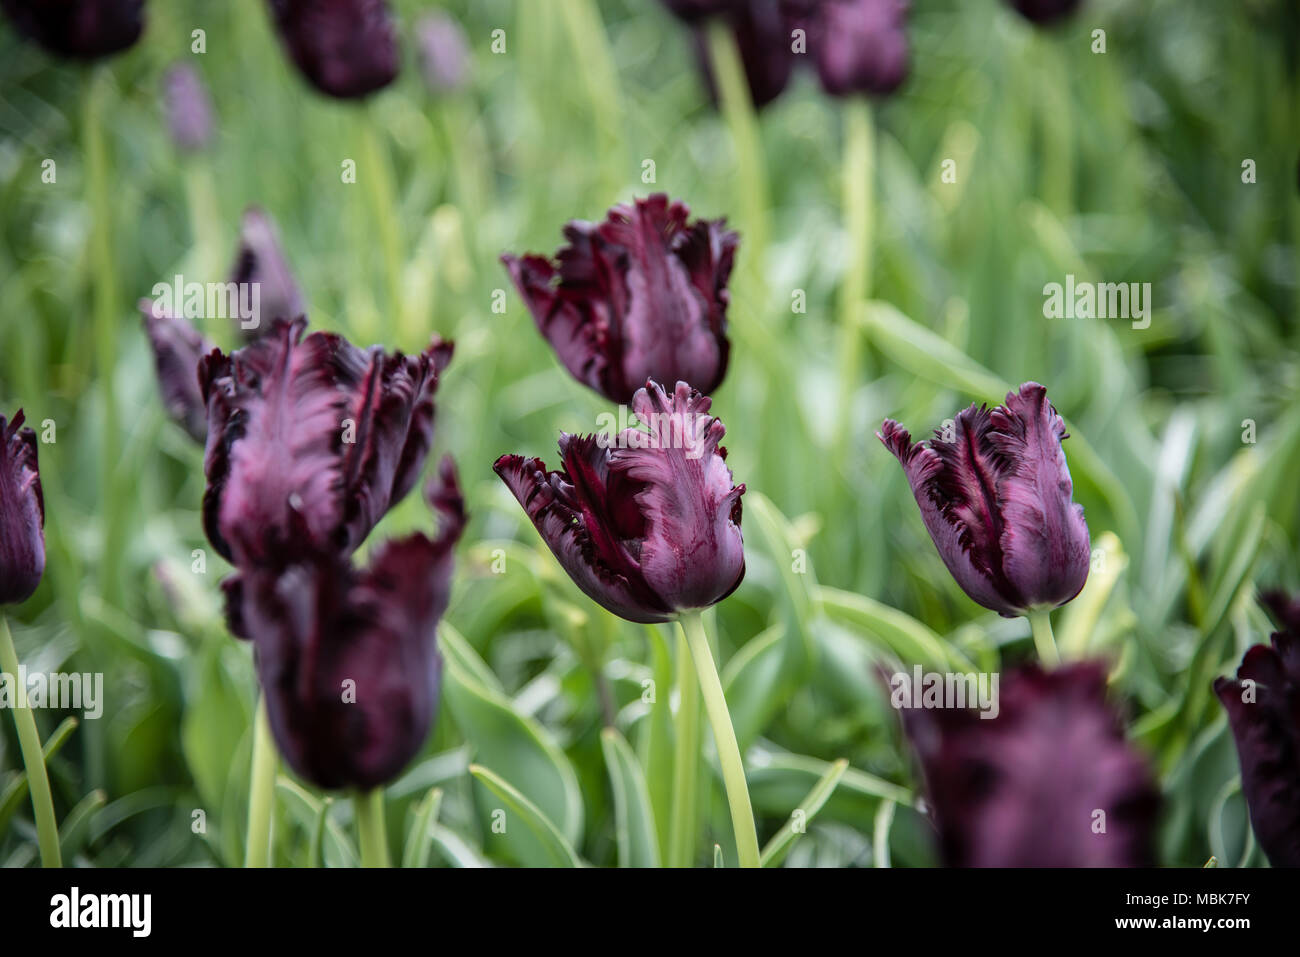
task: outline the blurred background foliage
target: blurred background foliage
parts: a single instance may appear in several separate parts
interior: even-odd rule
[[[764,839],[788,866],[934,863],[915,770],[873,665],[995,669],[1031,655],[1027,623],[996,618],[961,595],[928,539],[900,469],[872,434],[886,415],[923,434],[969,402],[995,402],[1022,380],[1041,380],[1072,429],[1066,450],[1099,557],[1084,595],[1056,617],[1064,654],[1108,657],[1114,690],[1167,795],[1159,851],[1164,864],[1264,863],[1249,837],[1231,736],[1208,684],[1269,629],[1255,602],[1256,585],[1297,587],[1297,479],[1300,469],[1297,146],[1299,6],[1288,0],[1090,0],[1062,29],[1038,32],[996,0],[913,0],[911,77],[899,95],[874,106],[824,97],[808,70],[757,119],[759,153],[735,145],[747,119],[720,116],[700,83],[689,33],[652,0],[465,0],[442,5],[463,23],[474,52],[466,88],[435,98],[421,84],[409,27],[431,2],[396,0],[406,47],[399,81],[361,106],[328,101],[309,90],[283,58],[260,0],[150,2],[145,38],[128,53],[92,68],[57,62],[0,29],[0,410],[56,423],[57,441],[41,446],[50,566],[37,596],[11,614],[20,656],[31,671],[104,671],[105,716],[76,725],[41,711],[66,859],[89,865],[222,865],[241,861],[255,684],[248,647],[225,635],[217,584],[225,571],[201,532],[202,453],[164,414],[134,302],[159,281],[225,279],[243,207],[257,203],[275,216],[315,326],[412,350],[436,332],[457,342],[440,390],[436,448],[458,458],[474,522],[460,549],[455,597],[440,636],[447,663],[439,719],[422,756],[388,791],[389,835],[411,864],[632,863],[665,858],[673,634],[611,620],[569,584],[489,465],[506,450],[553,458],[557,431],[594,431],[606,405],[562,372],[496,261],[500,251],[554,251],[567,218],[598,219],[613,202],[664,190],[704,217],[727,215],[743,235],[730,313],[734,360],[715,401],[744,500],[748,577],[711,622]],[[276,863],[355,862],[349,802],[328,799],[284,775],[277,790]],[[167,139],[159,98],[162,70],[188,58],[211,87],[221,132],[208,153],[180,157]],[[854,242],[846,230],[845,131],[874,128],[871,302],[844,301]],[[1152,283],[1155,308],[1147,330],[1120,320],[1044,319],[1043,285],[1076,279]],[[0,733],[0,865],[30,865],[37,854],[11,722]],[[711,771],[693,863],[736,862],[720,781]],[[95,247],[85,151],[103,145],[107,242]],[[431,524],[423,503],[410,496],[369,540]],[[863,352],[851,390],[839,388],[845,321]],[[788,845],[778,833],[807,798],[809,832]],[[112,355],[114,416],[107,413],[97,356]],[[112,339],[93,333],[96,282]],[[526,826],[491,833],[497,806]],[[194,28],[206,30],[207,53],[189,53]],[[343,160],[357,161],[357,184],[341,183]],[[57,182],[41,183],[43,160],[56,161]],[[943,160],[955,159],[956,183],[941,182]],[[1092,53],[1093,29],[1105,30],[1106,53]],[[1255,161],[1257,183],[1242,183],[1243,160]],[[230,346],[219,322],[203,331]]]

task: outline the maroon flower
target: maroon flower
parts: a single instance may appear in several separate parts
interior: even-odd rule
[[[756,108],[761,108],[777,98],[787,86],[793,71],[796,58],[793,48],[792,25],[782,13],[781,5],[775,0],[740,1],[726,5],[720,12],[734,36],[752,102]],[[713,100],[718,101],[717,83],[703,26],[695,30],[695,45],[706,85]]]
[[[468,75],[470,57],[469,46],[464,32],[455,19],[442,11],[431,11],[422,17],[415,27],[422,72],[427,86],[433,94],[444,94],[453,92],[464,84]]]
[[[241,605],[233,616],[255,647],[259,679],[265,694],[271,727],[281,753],[295,771],[319,787],[371,789],[395,778],[422,747],[437,709],[441,665],[435,629],[448,604],[454,548],[467,518],[450,457],[442,465],[440,482],[430,489],[430,502],[441,515],[438,536],[432,539],[420,533],[379,546],[365,570],[354,569],[349,558],[320,551],[284,568],[248,571],[233,599]]]
[[[878,436],[903,466],[927,528],[950,573],[973,600],[1007,617],[1024,615],[1033,610],[1058,606],[1072,600],[1084,586],[1089,569],[1090,543],[1082,507],[1072,503],[1072,483],[1061,443],[1068,436],[1062,419],[1048,400],[1044,386],[1031,382],[1008,394],[1005,405],[990,410],[973,406],[959,413],[950,431],[936,430],[934,440],[912,444],[909,433],[893,420],[885,420]]]
[[[276,27],[289,54],[303,75],[320,91],[336,98],[357,98],[365,96],[389,84],[396,76],[399,66],[398,45],[391,15],[386,0],[269,0]]]
[[[452,345],[437,339],[420,355],[387,354],[378,346],[362,350],[336,334],[317,332],[304,337],[305,319],[275,322],[265,337],[229,355],[215,351],[200,362],[198,379],[209,417],[204,469],[208,480],[203,506],[205,528],[214,548],[242,569],[254,564],[283,562],[307,550],[352,552],[391,506],[402,498],[415,483],[432,440],[435,392],[440,374],[451,357]]]
[[[216,347],[198,332],[189,321],[160,310],[152,299],[140,299],[138,304],[154,356],[156,373],[165,407],[170,417],[198,442],[204,442],[207,432],[207,408],[199,386],[198,363]]]
[[[712,401],[680,381],[671,397],[653,380],[633,398],[633,411],[649,431],[628,428],[616,437],[560,435],[561,470],[548,472],[541,459],[504,454],[494,465],[572,580],[592,599],[615,614],[634,622],[666,622],[682,611],[710,606],[728,596],[741,582],[745,567],[740,523],[743,486],[735,486],[719,442],[726,430],[717,418],[706,414]]]
[[[45,567],[45,550],[43,534],[44,513],[43,496],[39,473],[36,435],[31,428],[23,428],[24,414],[20,408],[9,422],[0,414],[0,605],[22,602],[32,595],[40,581]]]
[[[271,216],[258,207],[250,206],[243,212],[239,241],[230,281],[239,284],[258,284],[258,309],[244,333],[247,338],[257,338],[276,319],[292,320],[305,314],[306,306],[283,250],[275,222]]]
[[[673,13],[681,19],[687,22],[694,23],[732,10],[739,6],[748,5],[749,0],[663,0],[664,5]]]
[[[906,731],[919,755],[945,864],[958,867],[1089,867],[1150,866],[1153,862],[1153,835],[1160,800],[1144,759],[1126,742],[1120,722],[1105,698],[1106,668],[1097,662],[1082,662],[1045,673],[1033,664],[1007,676],[999,692],[997,717],[987,718],[967,708],[907,709],[902,712]]]
[[[660,193],[631,205],[614,206],[603,223],[571,222],[563,230],[570,244],[559,250],[554,261],[535,255],[501,257],[543,335],[575,378],[615,402],[627,402],[644,380],[684,381],[702,392],[711,392],[724,379],[730,347],[725,334],[729,279],[738,238],[721,220],[687,222],[689,207]]]
[[[1237,749],[1242,776],[1242,786],[1256,839],[1274,867],[1300,867],[1300,628],[1300,601],[1291,601],[1278,591],[1265,595],[1265,600],[1284,629],[1272,635],[1272,646],[1256,645],[1247,650],[1235,678],[1219,677],[1213,688],[1226,709]]]
[[[1063,19],[1071,14],[1080,6],[1081,0],[1010,0],[1011,6],[1024,17],[1040,25],[1047,25]]]
[[[0,5],[19,33],[34,41],[52,53],[76,59],[96,59],[116,53],[133,45],[141,35],[144,25],[143,0],[0,0]]]
[[[198,70],[188,62],[181,62],[168,69],[163,80],[164,103],[170,135],[173,142],[178,149],[185,152],[202,151],[211,141],[214,130],[214,120],[211,100]]]
[[[909,0],[784,0],[792,23],[806,31],[809,52],[813,57],[823,88],[832,95],[841,96],[857,93],[884,95],[894,92],[906,78],[908,71],[908,44],[905,29]]]

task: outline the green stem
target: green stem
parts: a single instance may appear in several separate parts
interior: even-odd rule
[[[841,397],[838,422],[840,435],[835,447],[843,449],[851,415],[851,401],[861,375],[861,332],[858,321],[858,312],[871,293],[874,216],[874,128],[871,103],[859,96],[845,106],[843,177],[842,187],[846,230],[849,236],[849,264],[842,284],[839,304],[840,342],[839,356]]]
[[[1034,643],[1040,660],[1043,665],[1050,668],[1055,667],[1061,662],[1056,645],[1050,618],[1050,611],[1046,609],[1030,612],[1027,616],[1031,625]]]
[[[378,120],[369,108],[364,111],[362,121],[363,129],[362,142],[364,167],[358,169],[358,176],[364,178],[369,202],[378,234],[383,256],[391,320],[396,326],[387,332],[395,334],[401,347],[414,348],[416,344],[415,330],[407,328],[410,316],[405,308],[402,286],[402,245],[400,227],[396,213],[396,204],[388,153],[383,142]]]
[[[677,647],[677,685],[680,698],[678,711],[674,721],[675,748],[673,763],[673,790],[668,862],[669,867],[690,867],[694,859],[694,843],[696,836],[696,802],[698,771],[700,758],[700,736],[699,721],[700,699],[695,672],[685,634],[679,636]]]
[[[261,698],[255,718],[250,787],[245,868],[262,868],[270,866],[272,817],[278,758],[270,727],[265,699]]]
[[[387,868],[391,866],[389,859],[384,812],[382,788],[376,788],[371,791],[355,795],[353,800],[358,829],[362,866],[369,868]]]
[[[732,820],[740,867],[760,867],[760,855],[754,818],[740,752],[716,667],[704,628],[701,613],[697,611],[683,614],[678,620],[690,649],[706,710],[714,736]]]
[[[18,700],[12,710],[27,778],[37,830],[41,860],[44,867],[62,867],[59,835],[54,810],[51,790],[38,731],[32,711],[26,704],[26,690],[19,681],[19,663],[6,618],[0,613],[0,671],[11,674],[18,689]]]

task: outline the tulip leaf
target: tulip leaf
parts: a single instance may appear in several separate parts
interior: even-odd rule
[[[505,694],[504,689],[496,675],[460,632],[444,619],[438,625],[438,634],[439,648],[448,663],[453,663],[476,680],[480,684],[496,693]]]
[[[88,794],[70,810],[59,826],[59,838],[62,860],[69,865],[81,850],[87,840],[92,817],[106,805],[106,793],[97,789]]]
[[[472,846],[459,834],[435,823],[431,830],[431,838],[433,845],[440,853],[446,862],[454,868],[491,868],[493,864],[483,854],[480,850]]]
[[[819,586],[814,593],[824,614],[831,619],[865,634],[898,657],[906,664],[920,664],[966,672],[975,670],[974,664],[962,653],[922,623],[903,612],[864,596],[827,586]]]
[[[324,814],[324,830],[320,851],[323,866],[346,867],[355,867],[359,865],[359,856],[350,839],[334,819],[325,813],[326,801],[313,795],[291,779],[282,775],[276,779],[276,792],[281,799],[279,803],[291,814],[299,826],[308,834],[314,834]]]
[[[545,850],[549,865],[555,867],[580,867],[581,863],[572,845],[540,808],[498,775],[486,768],[478,765],[471,765],[468,772],[504,803],[508,814],[504,821],[506,836],[510,834],[509,827],[516,821],[520,822]]]
[[[658,840],[653,811],[644,775],[635,755],[623,737],[616,729],[607,727],[601,731],[601,745],[614,796],[616,841],[619,865],[623,867],[658,867],[660,862]]]
[[[638,742],[638,753],[648,788],[653,820],[657,826],[660,861],[667,860],[669,854],[674,752],[671,690],[673,686],[673,663],[660,625],[645,625],[650,649],[654,686],[654,698],[648,715],[643,723]]]
[[[747,778],[754,807],[758,812],[785,817],[831,769],[832,763],[808,756],[756,747],[747,766]],[[888,800],[910,807],[915,801],[909,790],[854,767],[847,767],[821,812],[822,816],[843,822],[863,832],[871,832],[880,800]]]
[[[214,635],[205,639],[189,679],[192,683],[181,723],[181,740],[182,752],[193,776],[200,796],[208,807],[218,807],[243,737],[252,721],[247,702],[223,662],[223,649],[231,644],[225,635]]]
[[[725,867],[723,852],[720,844],[714,843],[713,864],[713,868],[721,868]]]
[[[823,807],[848,769],[848,760],[839,759],[833,762],[791,814],[790,819],[767,844],[762,851],[760,863],[763,868],[779,866],[791,846],[800,834],[805,833],[807,825]]]
[[[876,815],[873,828],[873,865],[877,868],[890,868],[890,848],[889,841],[897,806],[895,802],[887,800],[881,803]]]
[[[795,557],[803,548],[803,543],[796,538],[788,520],[773,503],[760,493],[750,492],[745,503],[747,517],[751,518],[751,527],[756,528],[767,552],[780,573],[785,587],[777,600],[786,603],[790,627],[785,631],[783,676],[793,684],[810,669],[815,650],[810,628],[814,607],[812,592],[815,582],[811,567],[797,573],[794,568]]]
[[[1090,572],[1084,588],[1076,598],[1067,605],[1061,614],[1056,633],[1058,647],[1065,658],[1081,658],[1086,654],[1103,610],[1120,576],[1128,566],[1128,558],[1118,537],[1106,531],[1093,542],[1093,554],[1100,552],[1100,562],[1094,561],[1094,565],[1100,565]]]
[[[725,697],[742,755],[789,696],[783,692],[782,685],[787,684],[784,671],[785,647],[783,640],[790,626],[779,622],[745,643],[726,665],[721,676]]]
[[[0,834],[7,833],[10,818],[26,796],[27,792],[27,775],[24,769],[15,774],[0,794]],[[47,764],[57,754],[79,723],[77,718],[70,716],[62,721],[42,746],[42,751]]]
[[[441,804],[443,792],[440,788],[434,787],[414,810],[412,824],[407,836],[403,851],[402,868],[424,868],[428,866],[428,853],[431,840],[431,828],[437,817]]]

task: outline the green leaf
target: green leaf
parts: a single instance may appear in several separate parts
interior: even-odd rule
[[[659,625],[645,625],[649,640],[656,700],[650,705],[650,711],[643,723],[638,742],[638,752],[645,774],[652,812],[652,817],[657,827],[660,861],[667,860],[669,852],[674,760],[673,723],[671,704],[671,691],[673,684],[673,662]]]
[[[643,772],[634,754],[623,737],[616,729],[607,727],[601,731],[601,745],[614,796],[616,839],[619,865],[623,867],[658,867],[660,861],[658,841],[653,812]]]
[[[789,628],[785,623],[777,623],[745,643],[727,664],[721,677],[725,696],[740,750],[742,755],[789,697],[781,691],[785,680],[786,645],[784,639]]]
[[[443,793],[440,788],[434,787],[414,810],[412,825],[408,833],[404,847],[402,863],[402,868],[424,868],[428,866],[428,853],[431,840],[431,827],[436,820],[441,803]]]
[[[720,844],[714,843],[713,866],[715,868],[721,868],[725,867],[724,859],[722,849]]]
[[[90,824],[93,817],[106,803],[106,793],[101,790],[94,790],[83,798],[65,817],[59,829],[59,835],[61,854],[65,865],[70,865],[85,843],[90,830]]]
[[[10,819],[27,795],[27,775],[25,770],[20,770],[10,779],[9,783],[0,794],[0,835],[7,833]],[[42,746],[42,750],[47,766],[52,757],[56,755],[78,725],[78,718],[70,716],[63,720]]]
[[[541,809],[510,784],[487,768],[477,765],[470,765],[469,772],[474,778],[485,786],[506,805],[506,810],[524,826],[546,852],[549,866],[558,867],[580,867],[581,863],[570,842]],[[512,821],[509,815],[506,819],[507,836]]]
[[[823,614],[833,620],[849,626],[856,632],[864,632],[867,639],[898,656],[906,664],[920,664],[957,671],[972,671],[976,668],[959,650],[944,642],[941,637],[922,623],[903,612],[864,596],[827,586],[819,586],[814,593]]]
[[[847,759],[839,759],[832,763],[791,815],[791,818],[765,846],[760,857],[761,867],[774,867],[779,865],[798,835],[804,833],[807,825],[821,809],[835,789],[848,767]]]

